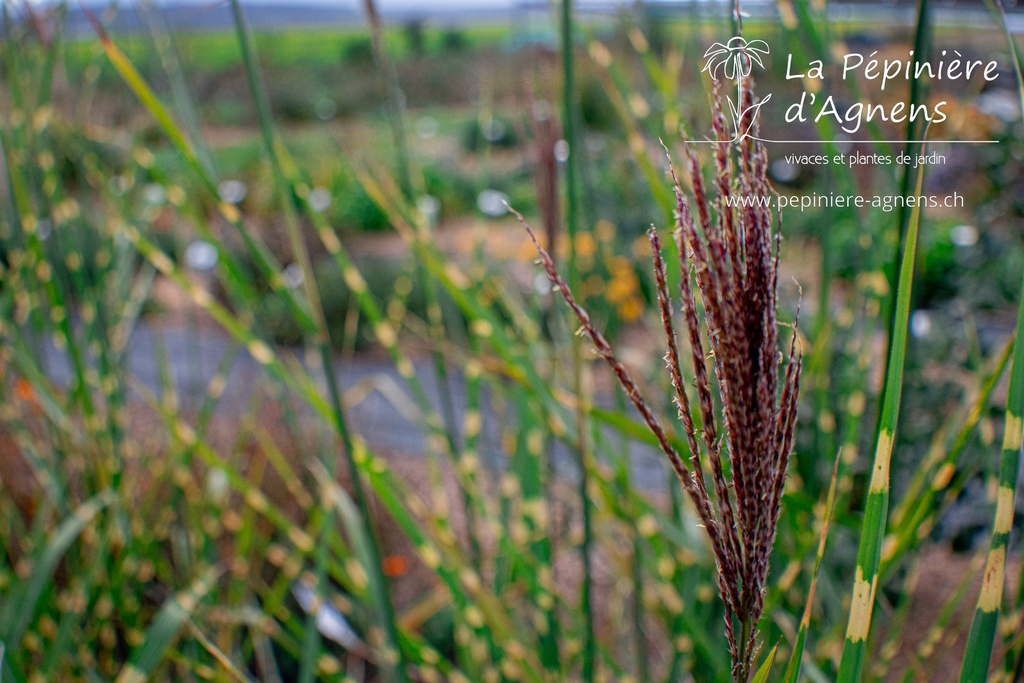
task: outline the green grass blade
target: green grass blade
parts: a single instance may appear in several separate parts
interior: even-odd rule
[[[818,576],[824,554],[828,534],[835,507],[838,477],[841,454],[837,456],[825,504],[825,509],[813,571],[805,609],[801,621],[797,637],[784,680],[788,683],[798,683],[802,666],[802,660],[811,619],[815,593],[817,588]]]
[[[253,39],[238,0],[232,0],[231,4],[236,30],[251,91],[256,103],[260,126],[273,170],[292,253],[304,272],[303,284],[316,327],[315,341],[323,367],[332,414],[332,424],[342,444],[356,503],[360,512],[362,536],[367,542],[364,549],[367,569],[381,627],[386,638],[388,680],[404,683],[407,679],[393,607],[382,567],[382,554],[371,523],[370,504],[361,479],[360,468],[354,458],[354,443],[346,415],[335,369],[333,351],[310,256],[303,240],[295,214],[297,191],[282,163],[284,145],[275,134],[268,98],[259,67]],[[307,628],[308,640],[299,681],[312,680],[315,663],[314,655],[319,651],[319,636],[316,629]],[[327,561],[326,538],[318,546],[316,573],[318,581],[317,590],[321,589]],[[323,464],[332,477],[337,476],[333,460],[327,459]]]
[[[983,582],[964,657],[960,681],[985,681],[990,667],[998,623],[998,615],[1002,604],[1006,557],[1013,520],[1022,441],[1022,416],[1024,412],[1024,344],[1021,337],[1024,326],[1024,289],[1022,289],[1016,332],[998,483],[991,544],[983,576]],[[1022,72],[1020,50],[1008,28],[1005,8],[1001,0],[994,0],[1001,29],[1007,41],[1016,78],[1021,105],[1024,106],[1024,76]],[[1021,654],[1011,645],[1005,662],[1006,672],[1011,678],[1020,673]],[[1024,578],[1021,578],[1021,590],[1016,604],[1018,611],[1024,592]]]
[[[93,16],[93,23],[106,55],[114,68],[144,106],[156,120],[161,128],[188,163],[195,177],[211,196],[219,198],[215,176],[211,175],[201,162],[192,144],[167,108],[156,95],[126,55],[113,42]],[[244,225],[239,210],[233,205],[220,202],[218,208],[222,216],[236,230],[255,259],[257,265],[270,282],[272,289],[283,297],[301,329],[316,331],[317,324],[309,310],[299,302],[294,291],[286,286],[280,275],[281,268],[265,245],[261,244]],[[219,249],[225,267],[232,270],[231,285],[243,288],[245,302],[253,301],[258,297],[249,282],[240,273],[230,250]],[[267,143],[275,161],[274,170],[280,171],[278,151],[284,147],[271,137]],[[217,238],[203,229],[204,222],[200,222],[199,226],[205,239],[217,242]],[[257,79],[256,86],[262,83]]]
[[[216,660],[223,670],[231,679],[245,683],[255,683],[254,679],[241,670],[235,662],[205,635],[190,619],[186,619],[185,623],[189,628],[190,633],[211,656]]]
[[[585,683],[594,683],[597,650],[592,598],[592,581],[591,550],[593,539],[589,493],[589,477],[592,466],[592,445],[589,438],[588,402],[582,390],[588,369],[584,363],[581,338],[575,334],[572,339],[573,374],[574,390],[579,398],[575,415],[577,434],[577,464],[579,471],[579,494],[582,510],[583,537],[580,549],[583,571],[580,592],[580,608],[584,619],[582,679]],[[580,206],[577,184],[583,141],[578,128],[574,57],[575,48],[573,4],[572,0],[562,0],[560,19],[562,63],[563,129],[569,152],[565,165],[566,209],[565,223],[569,246],[567,272],[570,287],[578,287],[580,275],[577,262],[576,237],[579,228]]]
[[[888,509],[890,486],[890,463],[898,421],[908,334],[912,285],[921,213],[920,203],[914,207],[910,220],[899,273],[896,309],[891,335],[890,353],[875,450],[865,511],[862,534],[859,544],[848,626],[837,681],[841,683],[858,683],[861,679],[872,617]],[[918,175],[915,195],[920,196],[922,192],[924,173],[923,166]]]
[[[936,522],[943,509],[956,497],[968,480],[976,474],[973,467],[957,468],[957,463],[982,417],[987,414],[992,394],[1001,381],[1014,349],[1014,339],[1010,339],[994,364],[994,368],[983,377],[977,398],[971,403],[962,407],[963,418],[954,417],[947,424],[962,423],[949,448],[944,447],[945,435],[942,431],[936,434],[936,442],[905,490],[901,504],[892,511],[892,530],[883,545],[882,580],[899,569],[909,553],[918,547]]]
[[[105,491],[96,495],[77,508],[71,516],[63,521],[48,540],[37,562],[35,562],[24,586],[6,591],[8,596],[22,596],[8,602],[0,623],[0,641],[8,645],[19,645],[35,613],[38,603],[61,559],[81,533],[96,517],[105,508],[114,502],[116,496],[110,491]]]
[[[779,645],[777,643],[769,653],[766,659],[751,679],[751,683],[767,683],[775,660],[777,655]]]
[[[930,0],[917,0],[915,31],[913,43],[913,53],[918,59],[926,60],[931,58],[933,12],[930,5]],[[906,138],[909,142],[904,152],[911,157],[916,157],[922,153],[924,145],[915,141],[921,139],[922,123],[918,118],[909,117],[906,126]],[[927,100],[930,83],[927,79],[912,79],[909,84],[909,93],[908,106],[912,108],[919,103]],[[906,165],[900,181],[900,195],[907,196],[911,186],[912,169],[910,165]],[[901,234],[908,219],[905,205],[900,207],[897,213]]]
[[[413,197],[413,185],[408,142],[404,124],[405,110],[405,96],[402,91],[395,66],[390,56],[384,36],[384,27],[377,9],[375,0],[362,0],[367,15],[374,58],[378,74],[384,80],[385,96],[388,122],[391,128],[396,154],[396,169],[403,196],[410,201]]]
[[[173,45],[170,32],[161,13],[149,2],[141,2],[139,6],[141,17],[149,33],[152,37],[154,46],[171,91],[172,98],[179,117],[194,144],[199,161],[210,175],[214,174],[210,151],[201,136],[201,124],[198,106],[189,89],[181,63]]]
[[[996,635],[999,611],[1002,604],[1007,550],[1014,517],[1014,507],[1022,441],[1022,417],[1024,413],[1024,346],[1021,342],[1024,325],[1024,290],[1022,290],[1011,371],[1008,401],[999,471],[991,544],[983,576],[983,582],[966,649],[960,679],[961,683],[981,683],[987,679]]]
[[[144,79],[129,59],[111,40],[97,19],[86,10],[90,20],[112,65],[169,137],[175,146],[179,148],[190,164],[199,165],[199,161],[193,146],[184,136],[171,114],[146,83]]]
[[[233,0],[231,6],[237,37],[248,82],[256,107],[260,130],[273,173],[275,189],[285,221],[286,229],[293,254],[302,268],[304,288],[312,309],[317,328],[316,341],[319,346],[329,343],[308,253],[298,234],[290,188],[285,180],[278,154],[279,142],[275,135],[268,96],[257,62],[254,41],[245,21],[241,5]],[[302,683],[309,683],[313,680],[322,645],[319,630],[315,627],[316,610],[312,610],[306,618],[298,680]],[[325,524],[315,552],[314,582],[318,601],[323,599],[331,526]],[[346,453],[351,452],[346,423],[339,410],[337,414]],[[325,368],[332,397],[337,395],[328,351]],[[363,501],[361,484],[358,473],[353,472],[354,484],[361,503]],[[327,463],[333,478],[336,473],[332,462]]]
[[[178,638],[179,633],[202,598],[208,593],[223,570],[216,566],[209,569],[187,589],[178,593],[164,602],[146,632],[144,641],[132,654],[128,662],[119,673],[115,683],[143,683],[149,680],[154,671]]]

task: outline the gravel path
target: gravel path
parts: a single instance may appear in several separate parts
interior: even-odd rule
[[[338,359],[337,371],[340,384],[350,397],[348,413],[354,429],[376,449],[412,455],[422,455],[425,448],[423,433],[415,421],[415,404],[402,379],[388,359],[371,354],[358,354],[350,360]],[[201,401],[209,382],[233,348],[232,341],[217,329],[173,325],[154,326],[142,323],[134,330],[128,346],[127,371],[135,380],[157,394],[161,389],[161,364],[168,364],[181,405],[194,406]],[[267,376],[263,368],[244,350],[238,353],[228,374],[223,397],[217,409],[220,417],[239,417],[245,413],[254,393],[268,388]],[[658,453],[647,446],[632,444],[630,453],[633,475],[640,486],[651,489],[664,487],[666,470]],[[488,466],[500,468],[507,459],[500,446],[500,419],[489,400],[484,400],[481,454]],[[45,355],[49,374],[57,383],[68,384],[71,376],[71,366],[66,355],[52,346],[46,346]],[[413,365],[434,405],[441,405],[439,385],[431,361],[421,360]],[[460,423],[466,406],[465,382],[454,368],[451,379],[451,394]],[[576,478],[572,455],[565,446],[557,446],[555,454],[555,469],[568,480]],[[608,430],[608,438],[618,443],[619,437]]]

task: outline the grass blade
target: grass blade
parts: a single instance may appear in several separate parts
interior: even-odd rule
[[[1022,443],[1022,417],[1024,413],[1024,346],[1021,342],[1024,325],[1024,290],[1022,290],[1011,371],[1004,437],[1000,462],[991,544],[983,576],[983,582],[966,649],[960,679],[962,683],[980,683],[987,679],[996,635],[999,611],[1002,604],[1007,550],[1013,523],[1014,509]]]
[[[8,590],[7,594],[13,596],[22,595],[21,599],[8,602],[0,621],[0,641],[8,645],[15,645],[19,644],[36,610],[39,599],[46,588],[58,564],[75,540],[102,510],[114,502],[116,496],[110,491],[104,491],[90,499],[76,509],[72,515],[63,522],[50,537],[39,559],[34,565],[26,583],[20,590]]]
[[[370,582],[380,622],[387,642],[390,679],[400,683],[407,680],[402,659],[399,634],[385,576],[381,564],[381,552],[370,522],[371,517],[370,506],[361,478],[360,468],[355,460],[353,437],[349,427],[335,370],[333,352],[309,253],[301,236],[295,214],[297,193],[292,179],[283,166],[284,146],[274,132],[268,97],[260,73],[253,39],[246,23],[240,3],[233,0],[231,6],[248,80],[257,108],[260,126],[274,174],[292,252],[304,273],[303,283],[315,325],[315,341],[324,370],[331,409],[331,423],[342,443],[356,503],[359,507],[363,536],[369,541],[365,550]],[[313,654],[319,650],[318,633],[312,628],[303,655],[302,681],[312,677]],[[323,584],[322,580],[327,561],[325,541],[318,547],[317,566],[318,590]],[[333,462],[329,460],[323,464],[332,477],[336,475]]]
[[[920,204],[914,207],[910,220],[899,273],[896,308],[891,335],[890,353],[868,495],[865,509],[863,529],[858,549],[855,577],[847,631],[837,681],[841,683],[856,683],[861,680],[872,616],[888,508],[890,488],[890,463],[898,421],[908,334],[912,285],[921,213]],[[920,196],[923,186],[924,170],[922,166],[917,178],[916,195]]]
[[[179,148],[190,164],[199,165],[199,161],[194,148],[178,127],[172,115],[149,87],[142,76],[128,58],[112,41],[96,17],[87,8],[83,8],[93,26],[112,65],[169,137],[175,146]]]
[[[575,414],[578,443],[579,494],[582,506],[583,540],[580,550],[583,568],[580,605],[584,621],[584,634],[582,678],[585,683],[592,683],[595,679],[596,637],[591,599],[592,591],[591,550],[593,535],[591,523],[591,505],[588,494],[591,463],[591,445],[588,438],[588,410],[583,391],[587,369],[582,356],[582,339],[574,334],[572,341],[574,392],[580,399]],[[565,165],[566,206],[566,232],[569,242],[569,251],[567,269],[570,287],[577,287],[579,283],[576,248],[579,217],[579,199],[576,186],[582,143],[577,126],[577,108],[574,75],[574,55],[573,0],[562,0],[560,20],[563,79],[563,107],[564,137],[570,150]]]
[[[815,593],[817,587],[818,575],[823,558],[830,525],[835,507],[838,476],[841,459],[841,453],[836,459],[825,505],[825,509],[816,557],[806,604],[800,625],[798,635],[785,677],[786,683],[798,683],[801,671],[803,654],[806,642],[807,634],[811,619]]]
[[[765,683],[768,681],[771,670],[777,655],[779,645],[777,643],[769,653],[765,661],[751,679],[751,683]]]
[[[390,57],[384,37],[384,28],[374,0],[364,0],[363,4],[369,25],[374,58],[378,73],[384,81],[385,97],[388,119],[392,132],[396,154],[397,173],[402,192],[406,199],[413,199],[413,185],[407,138],[404,125],[404,106],[405,96],[402,91],[394,64]]]
[[[122,668],[115,683],[142,683],[150,679],[151,675],[178,637],[179,633],[202,598],[208,593],[223,570],[216,566],[211,568],[199,578],[188,588],[165,601],[146,632],[144,641],[131,656],[128,663]]]

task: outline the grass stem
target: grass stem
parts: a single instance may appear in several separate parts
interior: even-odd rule
[[[274,133],[268,98],[259,73],[253,42],[245,21],[239,0],[232,0],[231,5],[248,78],[256,104],[262,133],[274,173],[292,251],[304,274],[303,284],[316,326],[315,343],[318,349],[328,389],[334,428],[340,438],[364,536],[367,540],[365,562],[370,581],[373,599],[376,605],[389,652],[382,659],[390,664],[385,666],[389,679],[398,683],[407,681],[395,616],[382,565],[382,556],[371,522],[370,504],[362,482],[362,472],[355,458],[355,444],[346,418],[327,326],[310,258],[295,215],[295,188],[283,170],[277,150],[278,140]],[[328,548],[326,536],[320,543],[316,561],[317,591],[323,592]],[[319,659],[310,659],[311,653],[308,649],[304,654],[303,671],[311,681],[314,670],[310,665]],[[337,476],[333,458],[326,458],[323,467],[332,479]],[[331,533],[332,525],[324,524],[324,534]],[[317,636],[317,630],[314,625],[312,629],[314,643]],[[307,637],[310,630],[307,623]]]
[[[592,600],[591,547],[594,539],[591,524],[591,503],[589,499],[589,484],[591,461],[591,446],[588,436],[589,410],[584,392],[587,388],[585,380],[586,366],[584,359],[582,339],[576,334],[572,338],[573,374],[573,390],[578,398],[576,411],[577,449],[577,464],[579,471],[579,496],[582,508],[583,540],[580,551],[583,565],[583,576],[581,590],[581,608],[584,624],[584,642],[582,668],[582,675],[584,683],[592,683],[595,679],[596,641]],[[579,220],[578,171],[582,147],[577,126],[574,55],[573,0],[563,0],[561,4],[561,39],[563,78],[563,133],[569,152],[565,164],[566,206],[566,234],[569,242],[567,270],[570,287],[578,286],[579,278],[576,246]]]

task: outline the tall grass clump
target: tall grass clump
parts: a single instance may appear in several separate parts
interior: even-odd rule
[[[653,434],[693,504],[710,541],[717,566],[718,589],[726,610],[725,624],[735,681],[748,681],[758,644],[758,625],[764,610],[764,593],[794,435],[801,366],[795,331],[784,363],[779,355],[778,284],[779,235],[771,208],[752,202],[741,208],[734,207],[734,197],[770,198],[766,149],[752,136],[733,137],[725,122],[723,88],[716,83],[712,105],[714,148],[714,197],[708,193],[697,154],[687,147],[694,211],[670,165],[676,197],[675,243],[682,272],[680,294],[697,400],[690,401],[674,325],[674,305],[659,236],[654,228],[649,232],[659,310],[666,340],[666,362],[690,456],[688,466],[623,364],[575,298],[546,250],[533,238],[547,274],[574,313]],[[736,130],[757,132],[752,79],[737,71],[740,116]],[[715,388],[721,399],[721,411],[715,407]],[[712,371],[708,372],[706,352],[710,352]],[[703,317],[698,308],[695,286],[699,293]]]

